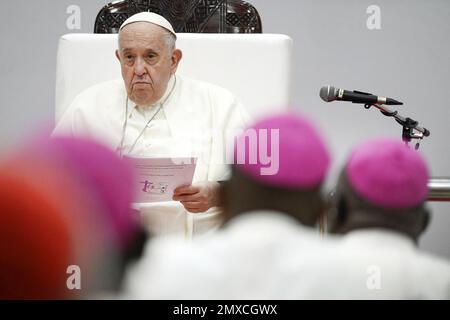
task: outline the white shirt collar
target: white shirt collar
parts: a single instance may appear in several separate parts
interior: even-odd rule
[[[413,240],[408,237],[407,236],[393,230],[384,229],[380,228],[375,228],[371,229],[365,229],[355,230],[350,232],[343,236],[342,241],[345,242],[355,243],[364,246],[370,245],[369,246],[381,248],[382,247],[394,247],[397,249],[400,247],[406,250],[415,250],[416,246]]]

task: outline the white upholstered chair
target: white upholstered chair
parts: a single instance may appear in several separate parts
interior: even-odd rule
[[[288,36],[273,34],[210,34],[178,33],[177,47],[183,51],[183,56],[177,73],[193,78],[210,82],[228,89],[240,99],[251,116],[255,118],[274,112],[285,110],[289,105],[292,40]],[[117,34],[67,34],[60,38],[58,49],[56,83],[56,120],[58,120],[76,96],[85,89],[97,83],[121,77],[120,66],[115,56],[115,51],[117,47]]]

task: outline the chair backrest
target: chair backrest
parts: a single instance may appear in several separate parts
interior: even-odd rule
[[[240,0],[126,0],[122,0],[110,3],[102,8],[98,14],[95,22],[94,33],[117,33],[122,23],[129,17],[134,14],[145,11],[149,11],[154,12],[163,16],[172,24],[175,32],[192,33],[262,33],[261,19],[255,7],[248,3]]]
[[[178,33],[177,47],[183,51],[183,56],[176,74],[182,75],[216,84],[228,89],[240,99],[251,116],[256,117],[262,116],[275,111],[285,110],[290,101],[290,81],[292,40],[288,36],[272,34],[206,34]],[[70,34],[60,37],[57,60],[56,91],[56,120],[58,120],[76,96],[83,90],[97,83],[121,77],[120,65],[115,56],[118,41],[117,34]]]

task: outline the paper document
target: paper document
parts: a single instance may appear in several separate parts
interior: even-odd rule
[[[162,158],[142,157],[126,156],[127,161],[131,161],[133,167],[137,178],[136,193],[136,203],[148,203],[166,201],[172,201],[173,193],[177,187],[191,185],[196,165],[196,158]]]

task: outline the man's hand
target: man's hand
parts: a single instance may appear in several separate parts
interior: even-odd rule
[[[217,206],[219,202],[219,183],[217,182],[205,181],[207,182],[196,183],[195,185],[179,187],[174,190],[173,201],[180,201],[186,210],[192,213],[201,213],[206,211],[212,207]]]

